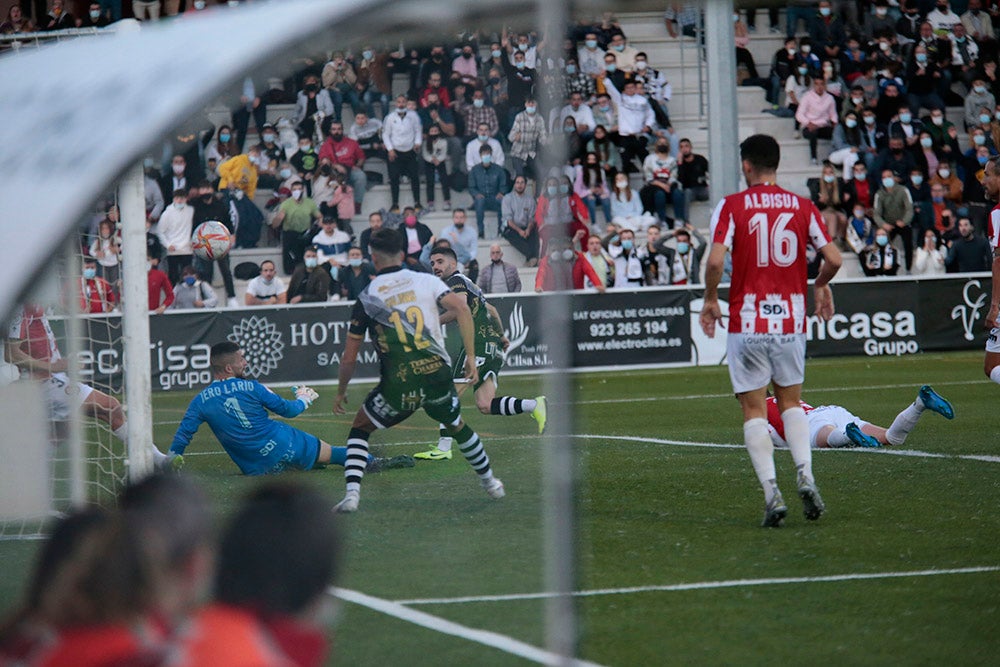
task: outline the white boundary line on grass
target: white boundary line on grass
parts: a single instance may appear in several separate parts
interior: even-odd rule
[[[1000,566],[978,566],[963,568],[918,570],[914,571],[843,574],[838,575],[709,581],[691,583],[587,590],[574,592],[573,597],[583,597],[640,593],[648,592],[681,591],[792,584],[838,582],[847,581],[966,574],[1000,572]],[[397,605],[422,605],[535,600],[553,597],[553,592],[475,596],[445,598],[404,599],[395,601]]]
[[[946,454],[915,450],[895,449],[889,446],[881,448],[827,448],[813,449],[812,452],[836,452],[841,453],[850,452],[868,454],[875,454],[925,458],[953,459],[970,460],[994,463],[1000,463],[1000,455]],[[744,445],[674,440],[635,436],[626,436],[587,434],[574,434],[573,438],[588,439],[596,439],[651,443],[687,447],[737,449],[744,449]]]
[[[886,447],[882,448],[825,448],[812,450],[816,452],[836,452],[842,454],[851,453],[924,458],[953,459],[977,461],[991,463],[1000,463],[1000,455],[949,454]],[[665,439],[637,436],[606,435],[596,434],[573,434],[577,439],[635,442],[684,447],[727,449],[744,449],[743,445],[727,443],[714,443]],[[378,443],[375,447],[415,447],[428,444],[426,440],[389,443]],[[215,451],[187,453],[183,456],[219,456],[227,454],[224,450],[213,450]],[[488,442],[501,442],[513,440],[523,440],[524,436],[505,436],[492,438]]]
[[[574,405],[604,404],[680,400],[689,400],[723,398],[727,398],[735,396],[731,391],[727,393],[678,395],[674,396],[667,395],[652,397],[617,399],[608,398],[604,399],[595,399],[576,401]],[[810,395],[819,393],[887,389],[896,389],[914,387],[914,383],[895,383],[897,384],[869,385],[861,387],[854,386],[850,387],[808,387]],[[961,381],[951,381],[935,382],[934,386],[945,386],[979,384],[990,384],[991,380],[965,380]]]
[[[465,639],[515,655],[540,664],[550,665],[563,664],[561,656],[502,634],[473,628],[420,611],[408,608],[399,603],[372,596],[350,589],[331,587],[329,592],[342,600],[355,603],[373,610],[434,631]],[[596,663],[580,660],[574,660],[571,664],[583,667],[601,667]]]

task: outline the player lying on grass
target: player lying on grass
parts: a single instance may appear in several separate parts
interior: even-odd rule
[[[430,252],[431,266],[434,274],[446,282],[452,291],[465,299],[471,311],[475,327],[475,342],[476,364],[479,376],[478,382],[472,385],[477,407],[482,414],[510,416],[528,412],[537,423],[539,434],[544,432],[546,421],[546,400],[543,395],[533,399],[520,399],[510,396],[496,397],[499,372],[504,362],[504,352],[509,345],[499,314],[493,306],[487,301],[479,287],[458,270],[457,256],[451,248],[439,247]],[[452,459],[452,440],[442,423],[440,427],[440,438],[437,448],[415,454],[414,458],[430,460]],[[465,353],[460,353],[453,364],[453,375],[458,378],[464,378]],[[441,316],[442,324],[453,321],[449,314]],[[470,385],[466,383],[459,387],[458,394],[462,395]]]
[[[9,324],[4,347],[4,354],[7,361],[17,367],[21,373],[41,383],[46,397],[50,419],[56,424],[67,421],[74,412],[79,410],[107,424],[113,435],[127,445],[128,441],[128,428],[124,408],[117,399],[86,384],[73,381],[67,374],[68,364],[59,351],[56,339],[43,308],[38,305],[30,304],[24,306]],[[151,441],[145,444],[157,470],[164,470],[170,466],[170,458],[164,454]]]
[[[919,388],[917,399],[899,413],[888,429],[870,423],[856,416],[843,407],[835,405],[813,406],[800,402],[806,414],[809,427],[810,442],[811,448],[878,447],[885,445],[902,445],[925,410],[935,412],[949,419],[954,419],[954,410],[950,403],[926,384]],[[769,397],[767,401],[768,415],[768,431],[776,447],[787,447],[781,415],[775,397]]]
[[[333,447],[315,436],[270,418],[269,411],[286,418],[293,418],[307,409],[318,396],[310,387],[297,387],[295,401],[285,400],[259,382],[245,377],[248,364],[238,344],[223,341],[213,346],[210,352],[210,363],[215,380],[192,400],[169,447],[175,468],[179,468],[184,451],[202,423],[207,422],[227,453],[245,475],[257,475],[278,473],[288,468],[306,470],[332,463],[344,466],[347,454],[345,447]],[[388,468],[413,467],[412,457],[375,458],[368,455],[367,470],[373,472]]]

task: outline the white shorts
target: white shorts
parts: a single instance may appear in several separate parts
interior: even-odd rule
[[[730,375],[734,391],[737,394],[766,387],[772,380],[779,386],[790,386],[803,384],[804,378],[806,334],[746,334],[729,332],[727,336],[727,355]]]
[[[1000,353],[1000,327],[995,327],[990,330],[988,335],[985,347],[985,351],[988,353]]]
[[[810,438],[810,448],[817,449],[817,438],[818,432],[827,426],[832,426],[837,430],[842,430],[852,422],[861,427],[870,423],[861,419],[844,408],[839,406],[833,405],[829,406],[819,406],[807,413]]]
[[[94,390],[88,385],[71,381],[65,373],[54,373],[44,381],[45,392],[49,403],[50,413],[50,419],[57,421],[67,420],[71,414],[75,413]]]

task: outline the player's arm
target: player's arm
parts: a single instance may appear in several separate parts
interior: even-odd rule
[[[453,320],[457,321],[461,335],[466,355],[465,364],[465,375],[471,384],[478,382],[478,371],[475,364],[474,331],[474,324],[471,312],[465,299],[453,292],[449,291],[439,298],[439,304],[444,309],[446,314],[451,313]]]
[[[1000,316],[1000,246],[994,250],[994,255],[992,265],[992,280],[991,305],[987,316],[985,319],[984,325],[987,331],[995,327],[1000,326],[997,321]]]
[[[699,320],[703,330],[708,337],[714,338],[717,323],[721,321],[722,315],[718,300],[718,287],[723,275],[726,255],[731,241],[734,222],[732,213],[726,210],[726,200],[722,199],[717,205],[712,214],[710,224],[710,235],[713,240],[712,247],[706,264],[705,283],[705,289],[702,308]]]
[[[33,358],[21,348],[22,343],[26,341],[16,339],[8,339],[5,343],[5,356],[7,361],[21,369],[32,371],[63,372],[68,369],[68,363],[66,359],[61,359],[54,361]]]
[[[813,246],[818,248],[823,260],[818,275],[814,282],[814,297],[816,314],[825,320],[829,320],[834,315],[834,306],[832,292],[829,283],[839,270],[842,264],[842,258],[840,252],[830,240],[824,225],[820,223],[821,218],[818,212],[814,210],[811,216],[810,227],[810,239]]]
[[[344,350],[341,357],[338,375],[338,391],[332,411],[337,414],[345,414],[347,388],[354,374],[356,368],[358,355],[363,341],[363,336],[352,333],[348,333]]]
[[[199,407],[195,403],[200,400],[197,396],[189,406],[175,434],[169,449],[170,454],[182,455],[203,422],[204,420]]]
[[[502,321],[498,312],[494,306],[488,302],[486,302],[487,311],[501,336],[501,344],[503,349],[506,350],[509,345],[509,341],[504,331],[504,327]]]
[[[717,323],[722,320],[722,314],[718,299],[718,287],[724,271],[725,256],[728,250],[725,244],[715,242],[712,246],[706,265],[704,298],[700,318],[700,323],[705,334],[710,338],[714,337]]]
[[[312,402],[309,392],[316,393],[307,387],[295,387],[297,400],[286,400],[258,381],[254,389],[254,394],[269,411],[286,418],[294,418],[303,412]],[[299,396],[301,391],[305,396]]]

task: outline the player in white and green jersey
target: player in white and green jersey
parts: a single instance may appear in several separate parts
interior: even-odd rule
[[[402,268],[403,250],[400,237],[395,230],[381,229],[372,234],[369,247],[377,274],[359,297],[353,310],[345,349],[341,358],[338,393],[333,408],[334,413],[344,414],[347,388],[354,373],[361,345],[367,331],[376,346],[380,361],[380,382],[368,395],[356,414],[347,442],[347,459],[345,465],[346,495],[335,509],[340,512],[355,512],[359,506],[360,487],[368,457],[368,439],[373,431],[398,424],[421,408],[434,419],[444,424],[448,433],[458,441],[460,450],[477,474],[488,495],[498,499],[505,495],[504,486],[493,474],[489,458],[477,434],[461,420],[459,397],[455,391],[438,310],[458,323],[466,353],[465,376],[474,385],[479,379],[475,363],[473,318],[466,301],[435,276]]]
[[[457,257],[450,247],[438,247],[430,252],[431,266],[434,274],[445,281],[452,291],[465,299],[471,311],[475,327],[475,360],[480,378],[473,388],[478,408],[482,414],[511,416],[527,412],[537,421],[539,433],[544,432],[546,420],[546,400],[543,395],[533,399],[521,399],[509,396],[496,396],[499,372],[504,362],[504,352],[509,345],[498,312],[486,299],[479,287],[459,271]],[[452,458],[452,439],[442,424],[439,442],[437,448],[415,454],[414,458],[429,460],[444,460]],[[465,356],[463,352],[453,366],[454,376],[458,378],[464,365]],[[463,384],[459,390],[460,397],[470,384]],[[442,322],[449,321],[446,315]]]

